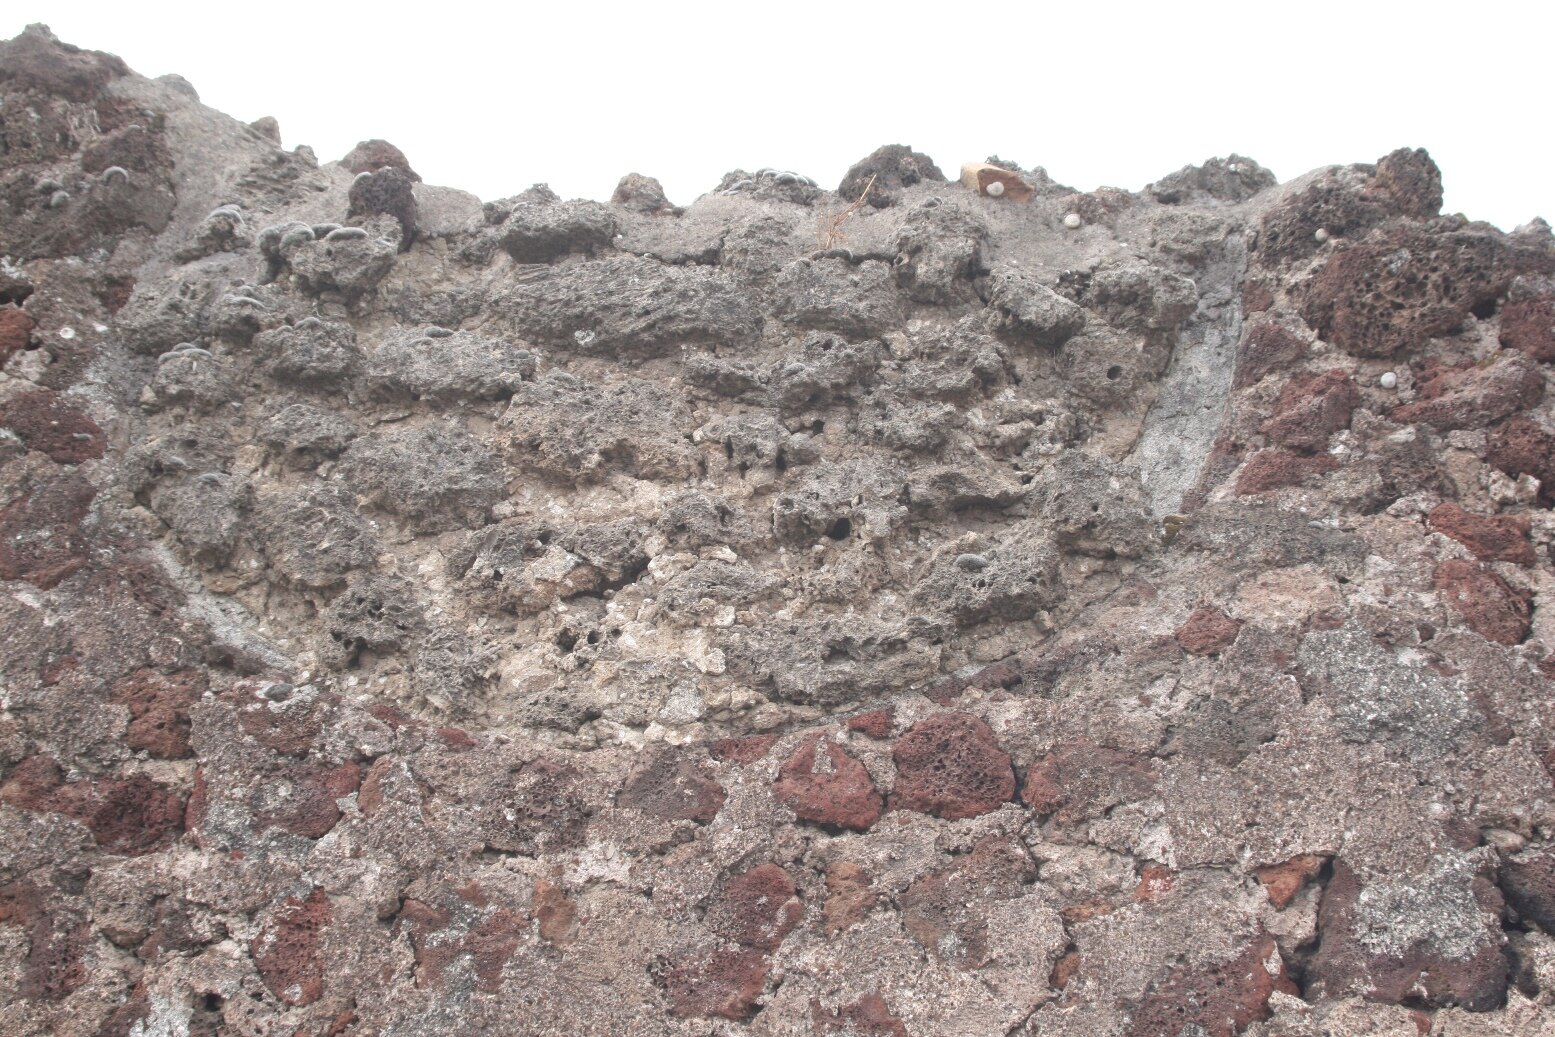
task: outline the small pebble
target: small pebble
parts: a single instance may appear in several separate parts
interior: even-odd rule
[[[964,571],[971,572],[980,571],[988,567],[989,563],[988,559],[982,555],[969,553],[964,553],[957,556],[955,560],[956,567]]]
[[[1077,229],[1081,227],[1082,223],[1082,219],[1078,213],[1069,213],[1063,219],[1064,226],[1070,229]]]
[[[294,690],[292,685],[282,682],[268,684],[261,693],[268,699],[275,702],[283,702],[290,698]]]
[[[1390,371],[1382,374],[1379,379],[1379,383],[1382,388],[1389,390],[1395,389],[1398,383],[1398,378],[1395,372]]]

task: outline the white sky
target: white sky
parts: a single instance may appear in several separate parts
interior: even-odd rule
[[[495,199],[544,181],[564,196],[606,199],[624,172],[657,176],[674,202],[690,202],[732,168],[789,167],[834,188],[847,167],[882,143],[910,143],[952,175],[962,162],[997,154],[1084,190],[1108,184],[1133,190],[1186,164],[1239,151],[1287,180],[1325,163],[1370,162],[1398,146],[1426,146],[1444,171],[1446,210],[1511,228],[1538,214],[1555,221],[1555,136],[1550,131],[1555,5],[1535,0],[1465,4],[1290,2],[1068,4],[1061,12],[1027,0],[957,4],[767,2],[504,5],[494,14],[467,3],[125,3],[12,0],[0,26],[7,38],[32,21],[44,21],[66,42],[117,53],[143,75],[176,72],[194,83],[204,102],[247,122],[268,113],[280,121],[285,147],[310,144],[323,162],[341,157],[357,140],[381,136],[402,148],[423,178]]]

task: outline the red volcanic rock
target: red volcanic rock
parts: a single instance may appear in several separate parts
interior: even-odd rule
[[[143,668],[115,682],[111,690],[111,701],[129,707],[131,718],[126,734],[126,743],[132,748],[145,750],[152,756],[165,759],[180,759],[190,755],[189,737],[190,727],[189,709],[202,695],[207,685],[206,674],[193,669],[164,674],[151,668]]]
[[[29,490],[0,508],[0,578],[25,581],[45,590],[53,588],[85,564],[87,547],[82,525],[97,491],[74,470],[57,470],[59,475],[34,478]]]
[[[365,773],[358,793],[357,804],[359,809],[366,818],[373,818],[384,804],[385,794],[383,784],[396,762],[394,758],[386,756],[373,761]]]
[[[1425,149],[1400,148],[1379,160],[1371,179],[1363,190],[1363,194],[1385,200],[1391,209],[1401,215],[1421,219],[1428,219],[1439,214],[1443,198],[1442,180],[1440,171]]]
[[[783,764],[773,787],[774,795],[802,821],[863,831],[875,823],[881,814],[883,801],[867,769],[835,743],[821,736],[813,736],[806,739]]]
[[[1555,437],[1541,425],[1523,416],[1515,416],[1491,431],[1487,441],[1486,461],[1513,478],[1527,474],[1541,482],[1540,495],[1545,503],[1555,502]]]
[[[1431,934],[1401,945],[1378,945],[1361,909],[1365,888],[1353,869],[1342,859],[1337,859],[1318,914],[1319,944],[1308,969],[1307,997],[1336,998],[1354,993],[1375,1001],[1435,1008],[1458,1005],[1471,1011],[1486,1011],[1501,1005],[1506,993],[1508,966],[1500,941],[1502,898],[1495,886],[1484,876],[1471,877],[1463,894],[1478,916],[1452,926],[1469,925],[1471,930],[1454,933],[1456,945],[1443,949],[1441,938]]]
[[[1401,424],[1424,423],[1443,431],[1486,427],[1538,402],[1544,391],[1544,379],[1538,365],[1526,356],[1514,350],[1484,364],[1442,369],[1426,380],[1420,387],[1418,400],[1393,409],[1390,419]]]
[[[1503,561],[1526,565],[1532,564],[1536,558],[1529,537],[1531,522],[1526,516],[1481,516],[1470,513],[1455,503],[1446,502],[1433,509],[1427,517],[1428,527],[1461,543],[1482,561]]]
[[[45,1001],[60,1001],[83,985],[90,975],[83,956],[92,943],[91,925],[70,919],[58,910],[51,909],[48,890],[29,878],[23,878],[0,887],[0,924],[20,927],[25,933],[28,948],[15,991],[20,997]]]
[[[340,160],[341,164],[353,174],[371,173],[383,168],[394,168],[404,172],[412,181],[419,182],[422,178],[410,166],[407,158],[399,148],[382,139],[372,139],[360,142]]]
[[[851,1003],[828,1010],[823,1007],[818,999],[811,999],[810,1004],[813,1031],[818,1035],[833,1035],[837,1037],[911,1037],[902,1021],[893,1015],[884,1000],[877,993],[870,993]]]
[[[1017,898],[1036,874],[1035,866],[1019,841],[1009,837],[989,836],[979,841],[970,852],[943,869],[918,879],[899,897],[903,924],[919,943],[941,961],[975,970],[987,964],[998,952],[981,909],[987,902]]]
[[[11,356],[26,349],[29,345],[34,324],[30,316],[21,308],[13,306],[0,306],[0,367],[4,366]]]
[[[1263,430],[1273,442],[1292,449],[1313,452],[1325,449],[1331,433],[1349,427],[1352,413],[1360,401],[1360,394],[1347,372],[1335,369],[1314,377],[1299,377],[1291,381],[1279,395],[1273,415]]]
[[[1319,873],[1325,858],[1311,854],[1302,854],[1282,863],[1256,868],[1255,874],[1263,885],[1267,896],[1274,908],[1282,910],[1289,905],[1304,886]]]
[[[565,946],[571,944],[576,937],[578,907],[576,901],[568,898],[560,887],[543,879],[536,881],[533,899],[533,911],[541,938],[554,946]]]
[[[747,766],[756,762],[766,756],[779,739],[779,735],[756,735],[739,738],[718,739],[708,744],[711,757],[721,762],[728,762]]]
[[[1275,991],[1299,996],[1299,990],[1290,979],[1274,938],[1266,933],[1253,941],[1240,955],[1221,965],[1205,969],[1184,969],[1172,975],[1144,997],[1132,1012],[1127,1037],[1150,1037],[1187,1032],[1213,1037],[1234,1037],[1254,1022],[1269,1017],[1268,1001]]]
[[[1507,645],[1518,644],[1526,637],[1529,629],[1530,609],[1526,594],[1516,591],[1494,572],[1479,564],[1463,560],[1450,560],[1440,564],[1435,571],[1433,586],[1472,629],[1488,640]]]
[[[645,760],[631,773],[616,800],[619,806],[635,809],[664,820],[691,820],[706,824],[714,819],[723,805],[726,793],[706,767],[679,748],[665,747],[648,753]]]
[[[670,1012],[679,1017],[719,1017],[736,1021],[747,1019],[752,1015],[764,987],[768,965],[765,955],[753,950],[720,950],[702,955],[683,955],[667,964],[658,978],[670,1001]]]
[[[1241,388],[1255,384],[1268,374],[1290,366],[1306,354],[1309,348],[1308,342],[1281,323],[1271,318],[1262,318],[1247,324],[1238,348],[1234,381],[1234,388]]]
[[[1175,638],[1184,651],[1194,655],[1215,655],[1234,644],[1243,623],[1228,616],[1222,611],[1212,606],[1201,606],[1195,610],[1175,632]]]
[[[916,724],[899,739],[892,753],[899,773],[890,800],[892,808],[911,809],[953,820],[988,813],[1015,797],[1015,777],[1010,760],[985,722],[965,712],[938,713]]]
[[[1329,472],[1338,467],[1337,463],[1330,455],[1323,453],[1313,455],[1299,454],[1277,449],[1258,450],[1244,465],[1236,483],[1236,493],[1241,496],[1251,495],[1285,487],[1299,485],[1311,477]]]
[[[142,773],[123,778],[104,777],[65,783],[63,772],[52,758],[39,754],[18,762],[0,786],[0,801],[28,810],[55,812],[74,818],[90,829],[95,841],[104,851],[128,856],[154,852],[170,845],[184,829],[185,804],[182,798]]]
[[[144,774],[134,774],[127,778],[105,778],[72,783],[60,789],[57,800],[60,811],[76,818],[89,828],[99,846],[111,853],[134,855],[154,852],[165,848],[178,838],[184,827],[185,805],[184,799]]]
[[[477,989],[492,994],[501,989],[503,971],[523,941],[529,926],[529,918],[510,909],[492,906],[477,884],[471,883],[454,891],[445,890],[429,902],[408,897],[401,908],[400,917],[409,928],[411,947],[416,962],[415,981],[418,988],[443,988],[450,968],[461,959],[468,959]]]
[[[279,806],[258,812],[257,819],[261,830],[274,826],[305,838],[320,838],[334,828],[341,816],[337,800],[356,792],[361,782],[361,767],[355,763],[346,763],[335,767],[300,765],[289,765],[266,780],[285,782],[291,792]]]
[[[1022,800],[1038,814],[1051,816],[1054,823],[1063,826],[1096,819],[1118,804],[1146,799],[1155,794],[1156,782],[1154,763],[1151,758],[1095,745],[1087,741],[1078,741],[1036,761],[1028,770],[1022,788]]]
[[[1505,293],[1517,274],[1548,272],[1555,267],[1555,255],[1540,247],[1476,228],[1436,233],[1418,225],[1376,233],[1337,250],[1306,284],[1301,314],[1323,339],[1356,356],[1385,357],[1423,345],[1428,339],[1453,333],[1471,319],[1474,311]]]
[[[726,885],[707,912],[705,922],[710,930],[736,943],[766,951],[775,950],[803,918],[803,907],[796,894],[796,887],[787,872],[776,864],[760,865],[732,878]]]
[[[278,753],[300,756],[308,751],[323,730],[328,706],[320,697],[274,699],[262,695],[257,697],[254,692],[274,683],[267,681],[237,684],[228,694],[240,703],[237,718],[243,731],[264,747]]]
[[[894,708],[887,707],[858,714],[848,719],[846,725],[849,730],[858,732],[875,739],[884,739],[889,737],[894,725]]]
[[[1500,340],[1503,345],[1520,350],[1535,359],[1545,363],[1555,362],[1555,282],[1519,279],[1513,286],[1500,314]]]
[[[332,907],[323,889],[315,887],[306,898],[289,897],[261,928],[250,949],[262,980],[271,993],[288,1005],[299,1006],[314,1003],[322,995],[324,984],[324,964],[321,953],[322,934],[332,919]]]
[[[822,909],[827,933],[832,934],[843,931],[864,920],[873,909],[878,899],[869,872],[854,861],[840,861],[828,867],[825,879],[826,899]]]

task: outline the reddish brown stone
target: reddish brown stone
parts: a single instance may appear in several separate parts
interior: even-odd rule
[[[328,705],[321,699],[273,701],[255,697],[255,691],[271,682],[263,681],[237,684],[229,694],[239,703],[238,722],[243,731],[264,747],[278,753],[299,756],[306,754],[323,730]]]
[[[13,306],[0,306],[0,367],[4,366],[11,356],[26,349],[29,345],[35,323],[23,309]]]
[[[469,751],[479,747],[479,742],[462,729],[451,727],[441,727],[436,729],[435,734],[446,747],[455,751]]]
[[[577,929],[577,903],[566,896],[562,888],[544,879],[536,880],[533,898],[533,912],[537,920],[540,937],[551,945],[564,946],[571,944],[575,938]]]
[[[1353,381],[1345,371],[1335,369],[1316,376],[1294,378],[1283,389],[1276,403],[1273,415],[1262,429],[1275,444],[1302,451],[1315,452],[1325,448],[1332,433],[1349,427],[1353,411],[1359,405],[1360,395]]]
[[[726,793],[704,764],[691,757],[686,750],[676,747],[661,747],[648,753],[629,776],[617,798],[617,805],[637,810],[664,820],[689,820],[708,824],[716,817],[726,798]]]
[[[848,719],[846,725],[849,730],[861,733],[876,739],[888,738],[894,727],[894,708],[887,707],[858,714]]]
[[[57,469],[59,475],[34,481],[30,491],[0,508],[0,578],[26,581],[42,589],[52,589],[86,563],[87,540],[81,528],[95,494],[95,489],[75,471]]]
[[[1185,969],[1171,975],[1145,997],[1131,1015],[1128,1037],[1151,1037],[1188,1032],[1212,1037],[1234,1037],[1255,1021],[1269,1018],[1268,1000],[1274,992],[1300,994],[1288,976],[1274,937],[1264,934],[1250,944],[1239,956],[1224,964],[1210,969]]]
[[[899,739],[892,754],[899,772],[890,800],[892,808],[916,810],[953,820],[988,813],[1014,798],[1015,778],[1010,760],[985,722],[965,712],[938,713],[916,724]]]
[[[1305,340],[1283,324],[1268,317],[1248,322],[1238,347],[1233,385],[1237,389],[1255,384],[1268,374],[1291,366],[1308,353],[1309,345]]]
[[[1203,656],[1219,654],[1236,641],[1243,623],[1228,616],[1221,610],[1212,606],[1201,606],[1195,610],[1175,632],[1175,638],[1182,649],[1190,654]]]
[[[383,783],[391,769],[396,765],[393,757],[380,757],[371,764],[363,778],[358,794],[357,805],[364,816],[370,819],[382,808],[384,801]]]
[[[1438,233],[1419,227],[1398,228],[1337,249],[1306,285],[1302,315],[1325,340],[1356,356],[1385,357],[1423,345],[1428,339],[1453,333],[1471,319],[1472,311],[1504,294],[1517,274],[1546,272],[1555,267],[1555,255],[1544,248],[1477,227]]]
[[[839,861],[828,867],[825,878],[826,898],[822,911],[828,936],[843,931],[863,921],[873,909],[878,898],[873,888],[871,874],[853,861]]]
[[[1255,874],[1264,887],[1268,898],[1275,908],[1282,910],[1289,905],[1304,886],[1318,875],[1324,862],[1324,857],[1311,854],[1302,854],[1282,863],[1255,868]]]
[[[1238,477],[1235,491],[1240,497],[1301,484],[1311,477],[1329,472],[1338,467],[1337,462],[1329,454],[1304,455],[1276,449],[1266,449],[1258,451],[1249,458]]]
[[[267,778],[267,782],[284,781],[290,786],[291,792],[279,807],[259,812],[256,818],[261,831],[274,826],[306,838],[319,838],[331,831],[342,815],[336,801],[357,791],[361,780],[361,767],[352,761],[336,767],[302,764],[285,767]]]
[[[729,881],[706,913],[705,920],[710,930],[736,943],[762,950],[775,950],[803,917],[803,907],[796,894],[796,887],[787,872],[775,864],[767,863],[748,870]]]
[[[20,761],[6,773],[5,780],[0,783],[0,801],[24,809],[38,811],[54,809],[51,805],[55,794],[64,784],[63,772],[52,757],[42,754],[35,754]]]
[[[92,931],[89,925],[72,921],[50,907],[48,890],[30,879],[24,878],[0,887],[0,924],[17,925],[26,931],[28,947],[16,993],[24,999],[51,1001],[61,1000],[85,983],[89,973],[82,957],[92,942]]]
[[[683,955],[666,965],[659,977],[669,999],[671,1014],[682,1017],[720,1017],[736,1021],[747,1019],[754,1013],[765,983],[768,966],[766,957],[761,952],[746,949],[737,951],[719,949],[704,955]]]
[[[1261,280],[1250,278],[1244,284],[1242,294],[1242,302],[1244,311],[1249,314],[1264,312],[1272,308],[1275,301],[1274,291]]]
[[[1145,865],[1141,872],[1140,880],[1134,892],[1134,901],[1141,902],[1153,900],[1171,891],[1176,884],[1172,870],[1160,864]]]
[[[783,764],[773,787],[774,795],[801,820],[822,825],[864,831],[880,818],[883,801],[867,769],[839,745],[820,735],[807,737]]]
[[[1529,537],[1531,522],[1526,516],[1483,516],[1472,514],[1453,502],[1445,502],[1432,510],[1427,517],[1429,528],[1462,543],[1481,561],[1502,561],[1528,565],[1536,559]]]
[[[1433,586],[1473,630],[1488,640],[1507,645],[1518,644],[1528,635],[1530,608],[1526,593],[1515,590],[1496,573],[1477,563],[1455,559],[1441,563],[1435,571]]]
[[[1028,770],[1022,788],[1022,800],[1038,814],[1049,815],[1054,823],[1063,826],[1094,820],[1120,804],[1149,798],[1155,794],[1156,782],[1154,763],[1150,758],[1099,746],[1082,739],[1038,760]]]
[[[340,160],[341,164],[353,174],[371,173],[383,168],[394,168],[402,171],[413,181],[420,182],[421,178],[410,166],[407,158],[402,151],[391,143],[381,139],[373,139],[360,142]]]
[[[1018,686],[1024,679],[1020,659],[1016,657],[1002,660],[984,667],[969,676],[945,678],[930,686],[924,693],[927,698],[941,706],[949,707],[969,690],[990,691]]]
[[[991,901],[1011,900],[1021,895],[1036,873],[1035,866],[1021,844],[1011,837],[989,836],[979,841],[970,852],[943,869],[918,879],[900,897],[903,924],[919,943],[939,960],[968,969],[982,968],[1000,951],[991,938],[982,906]]]
[[[289,897],[262,927],[251,945],[251,952],[263,982],[273,995],[290,1006],[303,1006],[317,1001],[324,991],[324,964],[321,953],[323,931],[332,921],[332,907],[323,888],[314,888],[305,899]]]
[[[779,735],[758,735],[739,738],[718,739],[708,744],[711,757],[721,762],[727,762],[743,765],[750,765],[765,757],[779,739]]]
[[[1485,937],[1463,957],[1446,957],[1431,937],[1422,938],[1399,950],[1374,950],[1364,941],[1370,930],[1357,915],[1363,885],[1344,859],[1336,859],[1318,915],[1319,944],[1308,968],[1308,999],[1336,999],[1354,993],[1375,1001],[1433,1008],[1460,1006],[1471,1011],[1485,1011],[1501,1006],[1507,989],[1508,964],[1500,946],[1502,899],[1494,885],[1484,877],[1472,877],[1469,891],[1481,917]]]
[[[1546,506],[1555,502],[1555,438],[1540,424],[1522,416],[1510,419],[1493,429],[1485,445],[1485,460],[1514,478],[1529,474],[1539,481],[1539,498]]]
[[[1391,210],[1403,216],[1424,219],[1438,216],[1442,204],[1443,191],[1440,171],[1425,149],[1400,148],[1379,160],[1374,173],[1362,194],[1383,199]]]
[[[1439,369],[1420,385],[1417,400],[1393,409],[1390,419],[1401,424],[1424,423],[1441,430],[1484,428],[1537,403],[1544,394],[1544,376],[1536,362],[1513,350],[1482,364]]]
[[[416,986],[422,988],[441,988],[451,965],[467,957],[477,978],[476,988],[486,992],[501,990],[503,971],[522,942],[529,923],[522,914],[503,908],[492,908],[484,894],[472,883],[457,891],[443,891],[430,902],[408,897],[402,906],[399,918],[409,927],[411,944],[416,963]],[[470,906],[481,909],[471,918]]]
[[[1555,288],[1548,281],[1536,288],[1518,282],[1500,313],[1500,340],[1503,345],[1520,350],[1535,359],[1545,363],[1555,362]]]
[[[165,674],[150,668],[143,668],[115,682],[111,691],[112,702],[129,707],[131,718],[126,734],[126,743],[132,748],[146,750],[151,756],[167,759],[186,758],[190,753],[189,736],[190,728],[189,708],[203,695],[207,682],[205,674],[194,669]]]
[[[894,1016],[883,999],[877,993],[870,993],[851,1003],[829,1010],[825,1009],[817,998],[810,1000],[813,1031],[818,1035],[834,1035],[838,1037],[911,1037],[901,1020]]]
[[[1067,987],[1079,970],[1082,960],[1078,951],[1071,950],[1062,955],[1055,964],[1050,975],[1049,983],[1053,988],[1061,990]]]

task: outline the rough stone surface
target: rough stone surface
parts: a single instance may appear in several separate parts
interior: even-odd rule
[[[0,1034],[87,1036],[508,1034],[943,1037],[1532,1037],[1555,1019],[1555,833],[1554,402],[1548,394],[1555,241],[1541,221],[1510,233],[1441,213],[1441,173],[1418,148],[1280,183],[1235,154],[1167,174],[1142,191],[1077,192],[1005,159],[989,163],[1031,186],[1025,202],[974,193],[901,145],[869,154],[834,193],[796,172],[737,170],[681,208],[650,177],[627,175],[610,202],[563,200],[542,185],[492,202],[419,181],[396,148],[370,140],[336,163],[206,108],[176,76],[153,80],[34,28],[0,47]]]

